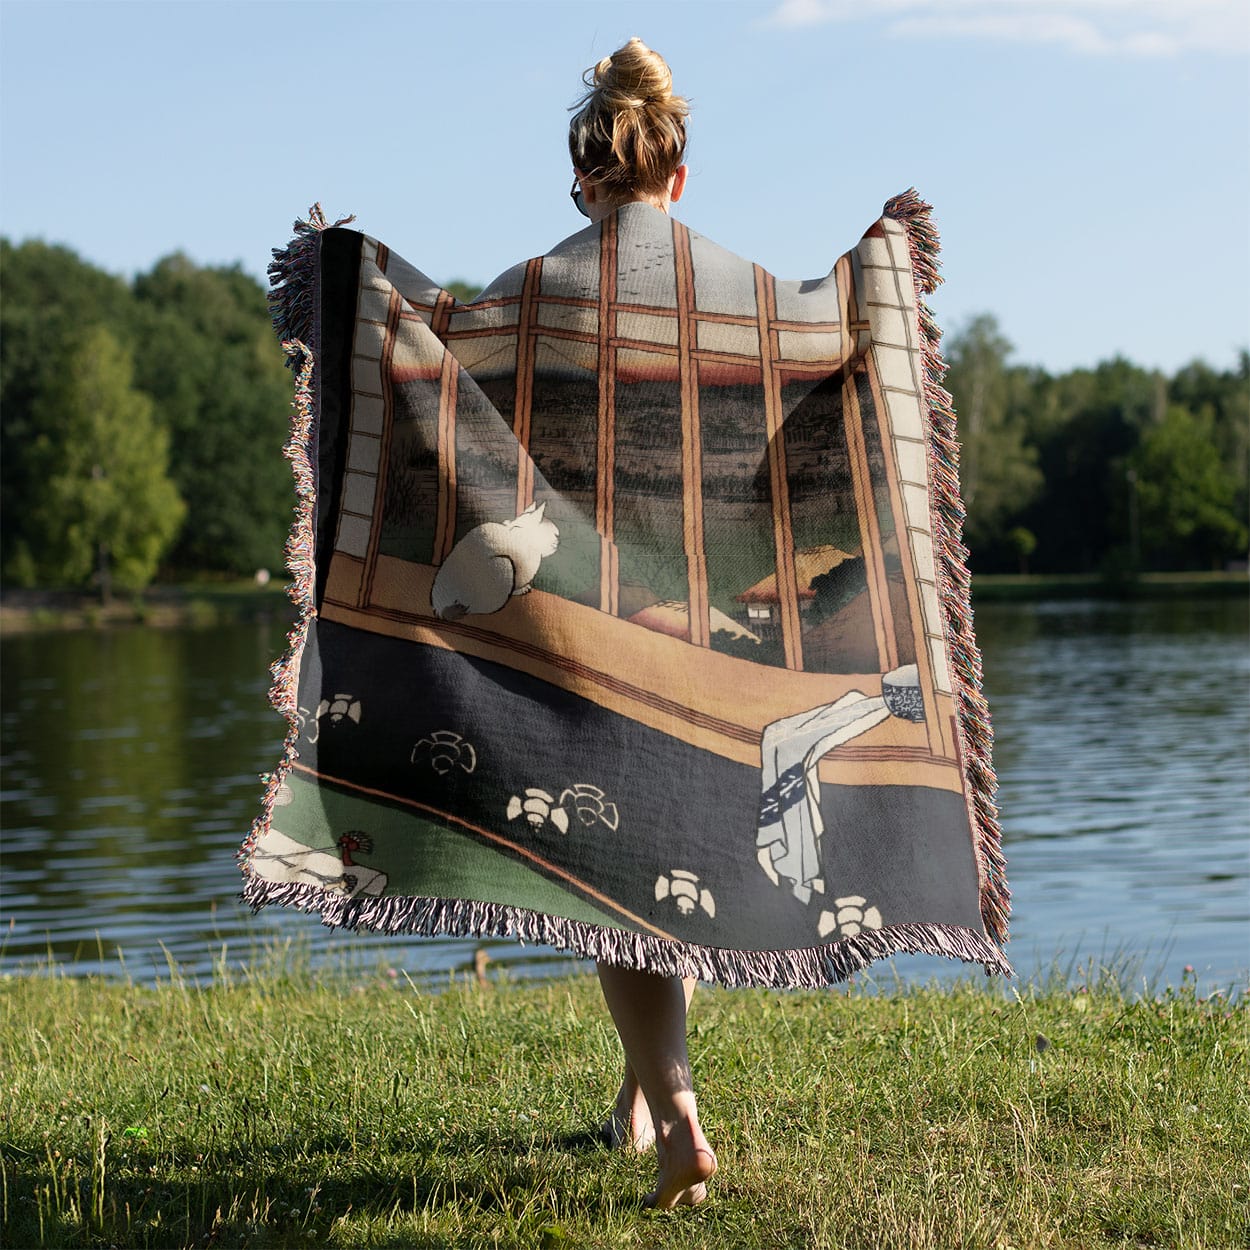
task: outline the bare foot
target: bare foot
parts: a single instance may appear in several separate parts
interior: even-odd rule
[[[612,1149],[628,1149],[641,1153],[651,1148],[655,1141],[655,1133],[649,1108],[643,1095],[636,1082],[631,1082],[627,1079],[622,1085],[612,1111],[601,1130],[602,1139]]]
[[[671,1125],[664,1126],[656,1140],[657,1155],[660,1166],[657,1188],[644,1199],[644,1205],[660,1209],[670,1209],[676,1206],[695,1206],[707,1198],[706,1183],[717,1170],[717,1160],[696,1120],[681,1120]]]

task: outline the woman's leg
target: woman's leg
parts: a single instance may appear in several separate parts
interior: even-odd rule
[[[654,1130],[659,1168],[658,1186],[648,1197],[648,1203],[660,1208],[696,1204],[706,1197],[705,1181],[716,1171],[716,1159],[699,1125],[686,1045],[686,989],[681,979],[624,969],[601,963],[598,968],[601,985],[630,1066],[648,1105]]]
[[[614,1148],[628,1148],[642,1153],[655,1144],[655,1134],[651,1114],[631,1063],[626,1055],[623,1081],[608,1119],[600,1132],[606,1144]],[[692,977],[682,979],[687,1012],[698,981]]]

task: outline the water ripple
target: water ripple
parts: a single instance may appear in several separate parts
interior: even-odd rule
[[[0,678],[0,750],[4,855],[0,908],[10,925],[0,956],[3,970],[52,954],[84,971],[118,971],[119,951],[138,979],[167,975],[168,959],[194,976],[207,977],[222,957],[238,960],[294,933],[308,937],[320,959],[355,957],[437,974],[469,964],[476,945],[521,975],[573,966],[566,957],[505,941],[409,940],[325,931],[310,917],[273,908],[255,917],[239,903],[235,850],[256,812],[262,774],[279,756],[282,727],[264,699],[266,666],[284,643],[280,625],[217,629],[210,648],[199,631],[125,631],[4,639]],[[995,730],[1004,836],[1015,906],[1011,955],[1025,974],[1063,950],[1166,950],[1165,972],[1175,980],[1187,962],[1226,984],[1250,967],[1250,777],[1245,750],[1250,735],[1245,603],[988,605],[976,613]],[[924,978],[946,969],[940,960],[903,961]]]

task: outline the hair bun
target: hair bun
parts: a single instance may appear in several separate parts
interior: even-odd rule
[[[666,105],[672,98],[672,76],[668,66],[661,56],[649,48],[636,36],[618,51],[598,62],[593,71],[593,80],[588,85],[611,95],[613,108],[641,108],[648,104]]]
[[[685,122],[689,112],[686,100],[673,94],[671,72],[663,57],[634,36],[625,45],[587,70],[582,79],[587,89],[570,124],[569,147],[574,166],[600,182],[612,195],[650,194],[662,190],[683,159],[686,141]]]

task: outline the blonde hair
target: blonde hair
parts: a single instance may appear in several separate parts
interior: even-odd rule
[[[663,193],[671,176],[682,163],[686,144],[687,100],[672,93],[672,75],[665,60],[636,37],[586,71],[582,78],[588,90],[573,107],[577,110],[569,126],[569,150],[575,167],[615,197]]]

